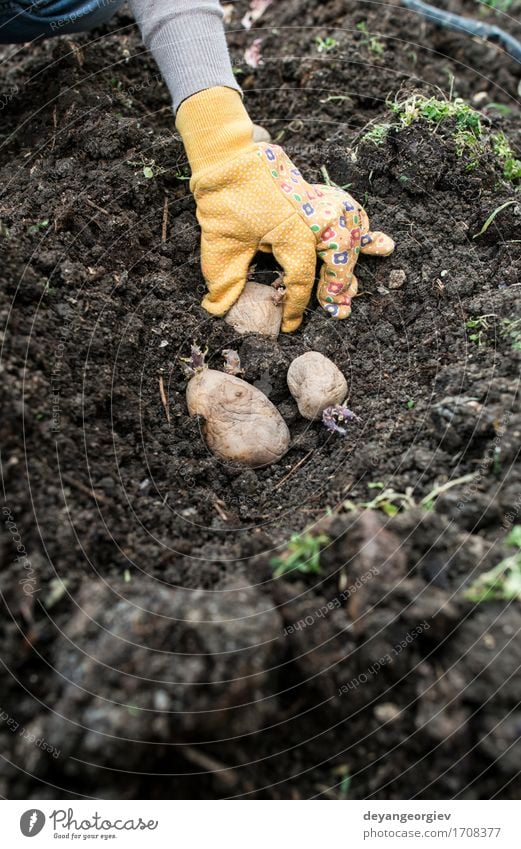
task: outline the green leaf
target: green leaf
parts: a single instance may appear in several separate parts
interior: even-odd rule
[[[321,574],[320,558],[321,548],[330,541],[324,533],[313,537],[309,532],[303,534],[294,534],[289,541],[285,554],[280,557],[272,558],[271,565],[274,570],[274,577],[280,577],[291,572],[296,571],[302,574]]]
[[[511,530],[505,539],[506,545],[514,546],[521,549],[521,525],[515,525]]]
[[[28,229],[28,235],[35,235],[40,231],[44,229],[49,225],[49,219],[45,219],[33,225],[30,225]]]
[[[395,505],[390,502],[383,501],[379,506],[384,513],[390,517],[394,517],[399,512],[399,508]]]
[[[517,203],[519,201],[513,200],[509,200],[495,209],[487,219],[484,224],[482,228],[478,233],[473,236],[473,240],[477,238],[485,233],[498,214],[500,212],[509,206]]]

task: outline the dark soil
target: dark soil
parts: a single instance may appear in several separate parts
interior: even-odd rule
[[[391,120],[385,100],[417,91],[432,96],[459,95],[482,109],[485,132],[503,130],[520,156],[521,140],[517,94],[519,67],[495,46],[437,29],[396,5],[295,0],[274,4],[250,34],[238,25],[247,4],[235,3],[229,41],[251,114],[281,143],[310,180],[323,180],[322,168],[364,202],[373,224],[394,236],[398,249],[388,260],[362,258],[357,269],[361,293],[348,321],[335,323],[312,301],[301,329],[293,336],[234,338],[228,325],[202,312],[197,227],[183,148],[174,128],[166,90],[125,11],[107,28],[77,39],[60,38],[25,48],[3,48],[2,91],[17,89],[1,113],[2,411],[0,435],[4,499],[0,584],[3,599],[0,794],[10,798],[221,798],[459,798],[518,797],[521,720],[519,602],[492,601],[473,606],[461,590],[511,551],[503,541],[510,526],[521,523],[519,353],[501,320],[519,318],[521,203],[507,206],[480,239],[472,239],[495,208],[517,196],[494,155],[484,152],[474,170],[456,151],[452,127],[416,123],[377,146],[360,140],[367,125]],[[194,340],[209,348],[210,363],[219,365],[223,348],[238,348],[247,380],[264,390],[281,411],[292,433],[292,448],[279,464],[255,472],[215,461],[203,444],[199,422],[187,416],[180,363]],[[349,405],[362,419],[344,439],[300,418],[284,380],[291,359],[309,349],[331,357],[349,378]],[[329,533],[320,575],[273,580],[270,557],[304,527]],[[393,515],[361,507],[384,488],[409,494],[409,507]],[[248,70],[242,60],[245,45],[262,36],[263,67]],[[355,26],[362,20],[384,45],[383,55],[372,52]],[[465,477],[426,508],[419,503],[437,486]],[[255,279],[271,283],[275,265],[260,258]],[[471,340],[467,320],[488,315],[481,337]],[[392,270],[405,271],[404,287],[388,289]],[[335,49],[318,53],[316,37],[336,39]],[[168,396],[168,419],[160,398],[160,377]],[[167,199],[167,241],[161,240]]]

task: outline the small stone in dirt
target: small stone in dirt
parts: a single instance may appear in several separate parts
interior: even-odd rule
[[[402,712],[400,708],[395,704],[390,702],[387,702],[376,705],[373,712],[376,719],[382,723],[389,723],[396,720]]]
[[[490,96],[488,92],[484,91],[479,91],[474,94],[471,99],[474,106],[479,106],[490,100]]]
[[[389,289],[393,290],[401,288],[404,284],[406,280],[406,272],[402,269],[395,269],[390,272],[388,281],[388,285]]]

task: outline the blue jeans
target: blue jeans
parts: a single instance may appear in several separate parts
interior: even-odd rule
[[[87,31],[108,20],[125,0],[0,0],[0,43],[18,43],[30,41],[36,38]]]

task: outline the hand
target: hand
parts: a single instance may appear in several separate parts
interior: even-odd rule
[[[239,297],[245,285],[250,265],[257,250],[271,251],[283,269],[285,290],[282,330],[290,333],[298,328],[312,292],[317,254],[324,260],[317,295],[323,307],[336,318],[345,318],[350,312],[350,300],[357,286],[353,271],[359,252],[387,255],[394,249],[394,242],[383,233],[370,233],[368,218],[361,206],[345,192],[333,187],[308,184],[279,146],[252,142],[253,127],[237,91],[218,87],[199,92],[182,103],[177,114],[177,127],[183,139],[192,170],[190,186],[197,202],[197,215],[201,228],[201,266],[209,290],[201,305],[213,315],[224,315]]]

